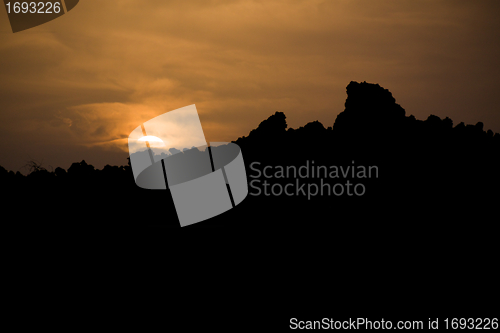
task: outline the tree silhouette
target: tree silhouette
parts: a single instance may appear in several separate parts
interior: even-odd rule
[[[207,227],[220,225],[259,226],[283,228],[313,226],[346,231],[355,226],[367,234],[400,233],[426,234],[469,226],[472,233],[490,229],[499,199],[500,177],[500,135],[490,130],[485,131],[483,122],[472,125],[459,124],[453,127],[452,119],[430,115],[424,120],[419,120],[405,112],[389,91],[376,84],[351,82],[347,87],[345,108],[328,128],[316,120],[298,128],[288,128],[284,112],[276,112],[262,122],[246,136],[241,137],[234,141],[242,150],[249,182],[255,179],[284,186],[297,180],[285,178],[256,178],[251,163],[258,162],[261,167],[287,166],[299,168],[307,163],[329,167],[377,166],[379,177],[360,180],[350,174],[344,179],[325,179],[310,177],[306,182],[315,186],[331,186],[343,182],[362,183],[366,191],[362,196],[330,195],[309,197],[302,195],[250,195],[235,209],[192,227]],[[27,166],[29,173],[27,177],[0,167],[0,181],[11,196],[5,207],[21,210],[30,207],[27,213],[38,214],[43,211],[60,223],[96,223],[118,225],[157,225],[179,227],[169,191],[144,190],[135,185],[129,158],[125,166],[105,166],[101,171],[83,161],[72,164],[67,171],[59,167],[50,172],[37,161],[30,161]],[[195,159],[200,152],[174,150],[178,157]],[[17,201],[17,197],[24,197],[26,193],[44,193],[28,203]]]

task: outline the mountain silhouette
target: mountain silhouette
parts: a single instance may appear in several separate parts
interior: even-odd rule
[[[454,127],[451,119],[431,115],[425,120],[418,120],[412,115],[408,116],[389,91],[376,84],[352,82],[346,88],[347,96],[344,109],[329,127],[315,120],[298,128],[288,128],[284,112],[276,112],[248,134],[233,141],[241,147],[250,186],[247,198],[234,209],[191,227],[232,226],[277,228],[304,227],[330,228],[340,231],[358,229],[365,235],[387,233],[418,234],[431,232],[443,235],[459,231],[471,234],[487,231],[494,227],[500,187],[500,134],[484,130],[482,122],[472,125],[459,124]],[[23,221],[38,221],[37,216],[46,215],[55,223],[84,225],[89,224],[179,226],[172,200],[168,191],[144,190],[135,185],[130,165],[118,166],[106,165],[101,171],[83,161],[72,164],[67,171],[59,167],[50,172],[38,163],[33,162],[27,176],[0,168],[0,179],[9,198],[4,206],[24,212]],[[301,190],[289,196],[285,193],[275,194],[287,186],[294,189],[303,184],[303,188],[322,189],[330,194],[304,195]],[[306,178],[292,174],[301,168],[303,173],[308,169],[315,173]],[[267,188],[269,195],[264,194],[264,182],[268,182]]]

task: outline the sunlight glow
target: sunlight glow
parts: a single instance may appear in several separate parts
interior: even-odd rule
[[[163,141],[159,138],[155,136],[153,136],[147,135],[149,136],[145,136],[138,139],[138,141],[143,141],[154,142],[163,143]]]
[[[149,135],[145,136],[144,136],[138,139],[138,141],[145,142],[149,143],[149,147],[154,148],[164,147],[165,145],[163,141],[159,138],[155,136]]]

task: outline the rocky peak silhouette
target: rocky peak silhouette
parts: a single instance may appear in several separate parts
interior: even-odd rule
[[[286,117],[284,113],[277,111],[267,119],[261,122],[257,128],[253,130],[249,133],[249,137],[271,137],[283,134],[287,128]]]
[[[359,83],[352,80],[346,88],[347,97],[345,104],[345,110],[338,115],[333,126],[334,130],[345,132],[360,131],[358,130],[366,131],[380,126],[385,127],[398,125],[405,119],[405,111],[396,101],[389,90],[385,89],[378,84],[373,84],[365,82]]]

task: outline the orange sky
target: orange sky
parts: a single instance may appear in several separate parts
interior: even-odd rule
[[[391,91],[399,104],[419,119],[426,119],[429,114],[453,118],[454,124],[484,122],[486,128],[500,133],[500,1],[438,0],[287,0],[274,1],[183,0],[82,0],[71,12],[46,24],[13,34],[5,10],[0,8],[0,165],[17,172],[30,159],[42,161],[44,166],[68,168],[72,162],[84,160],[100,169],[106,164],[122,165],[127,163],[127,137],[140,123],[165,112],[196,103],[207,141],[230,141],[244,135],[277,110],[285,112],[289,126],[298,127],[316,119],[329,127],[344,107],[346,86],[351,80],[377,83]]]

